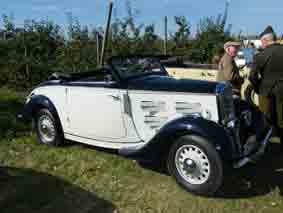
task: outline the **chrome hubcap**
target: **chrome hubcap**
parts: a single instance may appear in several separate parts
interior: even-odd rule
[[[179,173],[182,177],[184,179],[189,183],[195,185],[203,184],[204,183],[209,179],[210,171],[210,163],[206,155],[202,150],[195,146],[191,145],[184,145],[177,150],[175,157],[175,164],[177,169]]]
[[[55,139],[56,133],[54,124],[50,117],[46,115],[44,115],[40,117],[38,121],[38,128],[41,139],[44,143],[49,143],[53,141]]]

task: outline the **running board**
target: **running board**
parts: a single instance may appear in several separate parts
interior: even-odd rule
[[[140,144],[142,145],[138,145],[131,147],[127,147],[119,149],[118,152],[119,154],[125,157],[129,157],[138,155],[141,150],[143,150],[143,148],[147,145],[145,144]]]
[[[248,157],[244,157],[244,158],[235,163],[233,167],[237,169],[242,167],[251,162],[257,161],[262,155],[264,155],[266,148],[272,135],[273,129],[273,127],[271,127],[261,144],[261,145],[256,153]]]

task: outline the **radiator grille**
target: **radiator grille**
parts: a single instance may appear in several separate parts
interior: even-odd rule
[[[228,83],[226,83],[221,92],[218,93],[218,100],[220,115],[220,117],[222,124],[226,125],[229,121],[233,120],[237,117],[235,115],[234,103],[233,99],[232,88],[230,84]]]

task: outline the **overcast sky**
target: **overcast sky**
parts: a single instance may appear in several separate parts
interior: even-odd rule
[[[66,12],[72,12],[75,17],[78,17],[82,24],[93,26],[102,25],[105,23],[108,1],[106,0],[2,0],[0,10],[0,14],[13,14],[17,25],[23,25],[25,19],[34,19],[39,20],[42,18],[47,18],[54,21],[59,24],[66,26]],[[158,32],[163,32],[163,18],[166,14],[169,18],[169,29],[174,31],[173,16],[185,15],[193,27],[192,30],[195,31],[196,26],[201,17],[210,16],[216,16],[224,10],[226,0],[132,0],[132,5],[140,11],[137,22],[149,24],[155,24]],[[233,25],[232,32],[238,32],[241,30],[246,33],[259,33],[269,24],[273,26],[276,32],[282,34],[283,32],[283,0],[231,0],[229,12],[228,22]],[[125,0],[114,0],[115,14],[120,18],[125,15]]]

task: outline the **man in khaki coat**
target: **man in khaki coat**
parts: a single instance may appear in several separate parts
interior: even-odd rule
[[[225,55],[221,58],[219,65],[219,71],[217,77],[217,81],[230,81],[232,85],[234,94],[239,95],[240,95],[241,91],[241,87],[244,81],[242,77],[240,75],[239,69],[236,64],[234,60],[237,54],[240,44],[239,42],[228,42],[224,44]]]

